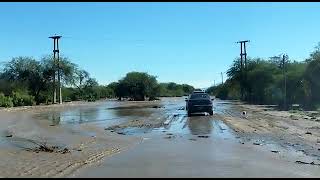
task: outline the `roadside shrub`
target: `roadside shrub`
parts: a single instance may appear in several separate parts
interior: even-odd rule
[[[14,106],[31,106],[35,104],[35,100],[34,96],[28,95],[29,94],[25,94],[18,92],[13,92],[12,95],[12,101]]]
[[[13,105],[12,98],[10,97],[5,96],[3,93],[0,93],[0,107],[13,107]]]
[[[96,94],[92,93],[87,94],[86,97],[85,95],[83,99],[89,102],[93,102],[97,100],[98,99]]]

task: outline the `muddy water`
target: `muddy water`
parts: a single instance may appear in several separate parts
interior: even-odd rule
[[[53,125],[76,125],[86,123],[92,123],[106,127],[110,126],[139,117],[139,118],[148,117],[152,112],[151,108],[144,109],[140,108],[141,109],[135,108],[124,108],[116,109],[116,107],[122,106],[125,102],[109,101],[105,101],[107,102],[100,103],[96,105],[86,107],[82,106],[76,107],[69,107],[62,110],[55,110],[42,112],[34,114],[34,118],[40,120],[49,122]]]
[[[220,119],[216,119],[212,116],[207,113],[199,113],[194,114],[189,118],[185,109],[185,103],[184,98],[163,98],[160,104],[163,106],[162,113],[166,115],[166,120],[160,128],[142,128],[130,127],[117,131],[127,135],[140,136],[142,135],[147,137],[156,136],[161,136],[165,134],[174,135],[171,137],[182,136],[186,136],[190,137],[195,136],[204,136],[204,138],[216,138],[235,139],[234,132],[225,124]],[[149,116],[153,111],[149,108],[142,109],[130,108],[113,108],[118,110],[116,112],[118,118],[125,117],[128,119],[141,118]],[[217,110],[220,111],[224,108],[229,108],[224,106],[219,106]]]
[[[107,101],[97,105],[85,107],[84,106],[67,108],[60,110],[55,110],[37,113],[34,118],[44,121],[49,121],[52,125],[73,126],[85,123],[93,123],[103,127],[108,127],[122,123],[131,120],[136,119],[147,118],[157,110],[149,107],[143,108],[137,106],[121,107],[125,102]],[[125,134],[132,135],[139,135],[146,132],[154,134],[158,134],[160,132],[170,132],[176,134],[204,135],[226,137],[230,138],[233,136],[231,131],[220,119],[214,119],[206,114],[196,114],[191,117],[187,117],[187,114],[185,110],[185,103],[184,98],[163,98],[158,104],[163,107],[162,113],[166,115],[167,119],[163,126],[163,127],[151,129],[141,128],[127,128],[122,130]]]
[[[127,136],[138,136],[146,138],[142,144],[135,148],[106,159],[101,163],[80,171],[70,176],[83,177],[320,177],[319,166],[298,165],[293,162],[299,158],[306,158],[299,154],[293,153],[290,151],[274,145],[266,146],[256,146],[248,143],[244,144],[240,143],[236,133],[225,124],[221,120],[207,114],[199,114],[189,117],[184,109],[185,105],[184,98],[165,98],[158,104],[165,107],[161,110],[149,107],[144,108],[140,108],[133,106],[126,108],[119,108],[125,103],[121,102],[106,102],[95,106],[85,107],[75,107],[62,110],[45,112],[36,114],[35,118],[50,122],[54,125],[69,126],[75,126],[85,123],[91,123],[103,128],[115,125],[138,118],[147,118],[157,111],[165,115],[166,120],[161,128],[134,128],[130,127],[122,130]],[[230,107],[227,102],[214,101],[214,113],[232,113],[233,116],[240,116],[240,112],[228,110]],[[281,154],[269,152],[272,148],[281,151]]]
[[[178,100],[169,100],[164,101],[167,120],[162,127],[153,129],[148,131],[142,131],[136,128],[129,128],[125,130],[128,135],[136,135],[145,137],[145,141],[140,145],[133,149],[119,154],[107,159],[100,164],[87,168],[72,175],[69,177],[158,177],[320,177],[319,167],[314,166],[298,165],[293,162],[299,158],[305,159],[301,154],[297,154],[293,152],[274,145],[266,146],[257,146],[247,143],[241,144],[235,132],[220,120],[206,114],[199,114],[191,117],[187,117],[184,107],[185,102],[182,99]],[[241,112],[229,111],[230,106],[225,102],[218,101],[214,103],[214,109],[215,113],[233,113],[234,116],[240,116]],[[278,150],[282,153],[273,153],[269,151],[274,149]]]
[[[233,131],[225,124],[220,120],[219,119],[215,119],[210,116],[206,115],[199,115],[188,117],[187,117],[186,113],[182,113],[178,114],[174,114],[177,116],[171,117],[170,122],[170,123],[160,128],[155,129],[151,132],[157,134],[161,132],[165,132],[168,134],[170,133],[179,135],[190,136],[206,136],[209,138],[222,138],[235,139],[235,136]]]

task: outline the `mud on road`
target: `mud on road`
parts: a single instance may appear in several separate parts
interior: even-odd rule
[[[276,144],[280,146],[305,155],[311,158],[311,160],[307,161],[315,166],[320,159],[320,115],[318,112],[306,111],[279,111],[272,107],[260,105],[261,106],[253,105],[249,105],[234,101],[216,101],[216,108],[218,111],[215,115],[226,123],[230,127],[245,141],[242,142],[254,143],[256,140],[264,142],[259,144]],[[242,110],[247,112],[247,116],[245,117],[241,115]]]
[[[158,102],[161,108],[154,108],[142,104],[138,107],[118,108],[113,109],[133,111],[149,111],[149,115],[142,118],[137,118],[115,125],[107,127],[106,130],[125,136],[134,136],[143,137],[143,143],[129,151],[124,152],[107,159],[99,165],[90,167],[74,175],[74,177],[320,177],[318,156],[314,154],[308,154],[308,148],[313,149],[302,138],[284,131],[293,128],[300,128],[302,132],[308,124],[300,124],[296,127],[288,127],[284,126],[285,121],[278,112],[267,107],[251,106],[231,101],[214,101],[214,108],[215,112],[213,116],[206,114],[199,114],[188,117],[184,109],[185,103],[183,98],[170,98]],[[243,110],[247,111],[247,118],[241,115]]]
[[[94,167],[80,173],[79,177],[90,175],[94,176],[97,168],[97,175],[104,177],[118,177],[122,175],[130,176],[136,172],[142,173],[135,176],[146,177],[185,177],[189,172],[191,177],[233,177],[238,175],[245,177],[259,176],[244,166],[255,168],[255,172],[263,173],[267,178],[269,174],[277,176],[296,175],[306,177],[318,177],[320,143],[319,118],[317,112],[283,112],[274,110],[270,107],[248,105],[232,101],[214,101],[214,115],[200,114],[188,117],[185,108],[184,98],[162,98],[161,101],[143,102],[128,102],[108,101],[93,103],[78,103],[61,106],[47,106],[31,108],[14,108],[0,111],[2,123],[0,130],[2,134],[0,146],[0,176],[5,177],[63,177],[85,168],[80,168],[99,161],[108,163],[99,168]],[[42,143],[47,142],[53,153],[43,152],[41,148],[31,145],[34,151],[27,151],[20,146],[30,147],[30,142],[38,142]],[[156,164],[149,174],[144,163]],[[174,169],[179,169],[180,174],[167,168],[166,162]],[[278,164],[282,166],[282,172],[272,166]],[[188,171],[188,168],[193,169],[201,166],[201,170]],[[248,112],[246,117],[241,115],[242,110]],[[211,165],[215,167],[215,171],[210,170]],[[109,156],[120,153],[114,157],[108,158]],[[115,164],[118,172],[112,168]],[[123,174],[127,169],[129,174]],[[61,148],[55,150],[54,146]],[[137,161],[142,163],[135,165]],[[192,161],[198,162],[193,165]],[[134,166],[135,172],[132,172]]]
[[[218,138],[234,140],[241,144],[250,144],[254,146],[263,146],[272,153],[293,155],[295,159],[292,159],[293,162],[304,164],[317,165],[320,163],[320,117],[318,112],[288,111],[290,112],[280,111],[268,106],[247,105],[237,101],[228,101],[214,100],[214,116],[202,115],[195,115],[191,117],[187,117],[185,109],[185,103],[181,98],[175,99],[169,99],[156,106],[161,107],[152,111],[151,115],[147,118],[131,120],[119,125],[111,126],[105,129],[124,135],[133,135],[150,133],[159,136],[159,135],[166,139],[172,139],[181,136],[187,136],[190,140],[195,141],[199,138]],[[247,115],[243,116],[242,111],[246,111]]]

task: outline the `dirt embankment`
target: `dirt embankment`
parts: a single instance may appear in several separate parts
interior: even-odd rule
[[[243,103],[231,101],[227,103],[231,108],[222,110],[215,115],[224,120],[224,122],[234,129],[236,132],[247,140],[258,139],[265,141],[273,141],[285,147],[293,148],[309,156],[313,156],[320,161],[320,116],[319,112],[311,111],[279,111],[267,106],[251,105],[243,104]],[[242,115],[242,111],[246,111],[246,116]],[[217,101],[216,105],[219,106],[219,103],[226,103]]]

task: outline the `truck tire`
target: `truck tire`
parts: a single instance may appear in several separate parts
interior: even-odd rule
[[[188,117],[192,116],[191,115],[191,112],[189,110],[188,112]]]
[[[208,113],[211,115],[213,115],[213,110],[212,110]]]

